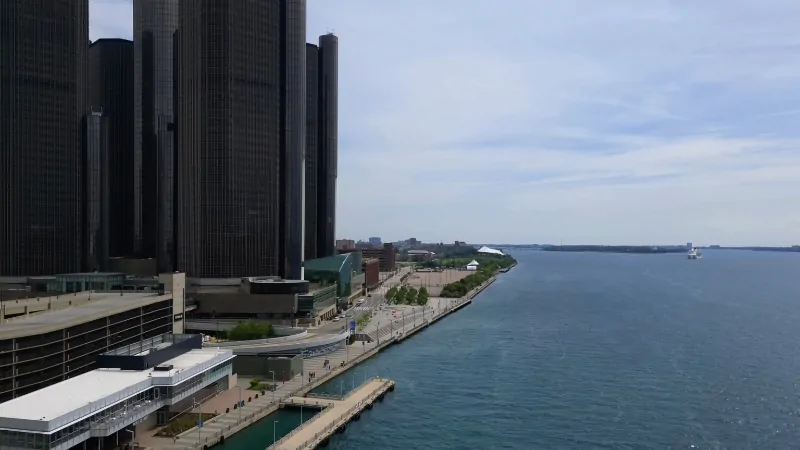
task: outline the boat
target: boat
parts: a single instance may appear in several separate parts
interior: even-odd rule
[[[688,252],[687,254],[687,258],[690,259],[700,259],[702,258],[702,254],[699,249],[695,248],[691,248]]]

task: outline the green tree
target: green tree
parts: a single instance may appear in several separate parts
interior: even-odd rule
[[[387,300],[391,301],[396,297],[398,290],[396,286],[392,286],[387,292],[385,296]]]
[[[399,288],[394,297],[394,299],[393,303],[396,304],[401,304],[405,303],[405,299],[407,292],[407,287],[404,285]]]
[[[251,321],[244,321],[238,323],[235,327],[228,332],[228,339],[235,341],[254,340],[268,338],[274,336],[274,331],[270,323]]]
[[[429,294],[425,286],[422,286],[419,290],[417,294],[416,303],[419,305],[424,305],[428,304]]]
[[[404,304],[413,304],[416,302],[417,294],[418,296],[417,290],[413,287],[409,286],[406,292],[404,299]]]

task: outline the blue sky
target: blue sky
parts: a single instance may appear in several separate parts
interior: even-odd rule
[[[340,38],[340,121],[337,237],[346,238],[381,236],[384,240],[414,237],[427,241],[465,240],[469,242],[647,244],[668,243],[800,245],[800,35],[795,31],[800,17],[800,2],[788,0],[646,0],[564,0],[559,2],[530,0],[309,0],[308,41],[332,29]],[[91,37],[131,37],[131,6],[127,0],[91,0]]]

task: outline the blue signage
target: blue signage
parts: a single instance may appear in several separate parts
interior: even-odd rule
[[[350,324],[350,329],[351,331],[355,331],[356,327],[356,321],[351,321]]]

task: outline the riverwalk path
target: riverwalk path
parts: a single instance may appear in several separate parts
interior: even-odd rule
[[[240,385],[241,397],[245,402],[245,406],[222,413],[203,423],[201,427],[195,427],[183,433],[174,439],[148,439],[147,443],[138,442],[144,449],[185,450],[194,450],[209,447],[218,442],[222,436],[228,437],[279,409],[278,402],[293,396],[299,396],[312,390],[356,365],[378,353],[381,349],[407,338],[449,314],[471,303],[472,298],[493,282],[493,278],[460,299],[431,298],[425,307],[395,306],[385,305],[378,309],[363,330],[374,339],[370,342],[358,341],[325,355],[304,359],[304,376],[299,375],[277,386],[274,392],[267,392],[263,396],[260,392],[250,390]],[[314,380],[310,382],[307,375],[310,371],[317,374]],[[365,377],[379,375],[363,373]],[[325,360],[329,360],[329,365],[324,365]],[[354,375],[361,379],[361,374]]]

